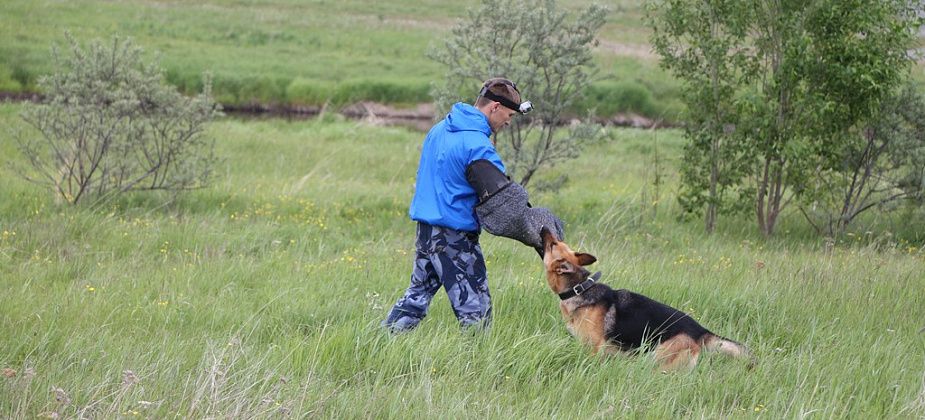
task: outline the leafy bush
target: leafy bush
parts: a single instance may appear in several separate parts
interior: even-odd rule
[[[872,118],[848,133],[841,139],[837,153],[840,159],[833,168],[820,168],[808,183],[804,203],[799,207],[802,213],[818,232],[834,237],[844,231],[862,213],[875,209],[882,214],[899,209],[899,202],[904,201],[912,207],[921,207],[925,198],[925,97],[911,84],[907,84],[902,90],[884,100]]]
[[[597,32],[605,22],[606,8],[593,5],[572,15],[557,8],[556,2],[549,0],[482,0],[480,7],[470,10],[467,19],[454,29],[444,48],[432,51],[430,57],[448,67],[444,84],[435,88],[434,96],[441,113],[458,101],[473,102],[482,82],[493,77],[505,77],[517,83],[526,100],[530,100],[536,108],[531,114],[514,119],[509,128],[497,135],[499,151],[505,158],[508,174],[525,187],[538,170],[578,156],[584,145],[603,137],[602,129],[591,122],[571,125],[567,131],[558,129],[570,110],[580,101],[596,70],[591,51]]]
[[[41,104],[26,104],[21,117],[39,132],[37,137],[24,132],[13,133],[21,150],[31,164],[33,171],[23,169],[18,172],[27,179],[50,187],[64,201],[75,204],[93,195],[98,203],[116,194],[132,190],[159,190],[178,191],[207,185],[214,161],[213,142],[202,134],[206,124],[220,111],[211,98],[209,81],[205,80],[203,93],[193,98],[187,98],[165,83],[163,71],[154,63],[141,63],[141,49],[129,41],[115,37],[106,45],[96,39],[84,50],[69,33],[70,54],[62,58],[57,48],[53,49],[55,70],[52,75],[40,78],[38,84],[46,98]]]
[[[885,0],[877,2],[826,0],[815,2],[770,2],[723,0],[652,0],[647,7],[653,44],[665,67],[683,81],[683,91],[688,113],[685,128],[689,143],[683,158],[680,202],[686,213],[704,215],[706,230],[713,231],[718,215],[754,210],[759,230],[767,237],[773,234],[780,215],[791,202],[811,201],[820,189],[813,185],[817,174],[831,172],[845,180],[854,178],[865,164],[843,164],[856,158],[854,145],[874,146],[874,141],[852,141],[862,137],[856,135],[905,79],[913,62],[908,51],[915,46],[916,33],[923,23],[922,0]],[[848,180],[846,186],[826,182],[828,191],[856,191]]]

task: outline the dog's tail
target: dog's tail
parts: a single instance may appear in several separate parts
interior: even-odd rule
[[[715,351],[733,357],[747,360],[749,369],[753,368],[756,363],[756,359],[748,348],[744,345],[738,342],[710,333],[706,333],[701,339],[701,344],[706,350]]]

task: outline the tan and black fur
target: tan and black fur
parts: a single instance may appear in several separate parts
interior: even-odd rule
[[[749,367],[753,363],[749,351],[744,345],[712,333],[683,312],[639,294],[622,289],[614,290],[603,283],[595,283],[580,294],[561,300],[560,309],[570,333],[592,348],[593,353],[633,352],[648,348],[654,350],[655,359],[663,371],[694,367],[701,352],[705,349],[749,360]],[[595,263],[597,258],[587,253],[576,253],[544,228],[541,234],[544,245],[544,263],[550,288],[557,294],[566,293],[589,278],[592,274],[583,267]]]

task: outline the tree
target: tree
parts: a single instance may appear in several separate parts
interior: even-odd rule
[[[846,229],[857,216],[873,208],[888,208],[891,203],[901,200],[922,200],[925,196],[925,97],[910,83],[896,94],[881,103],[880,108],[870,121],[849,132],[841,143],[842,150],[838,155],[844,157],[839,165],[819,168],[810,185],[809,199],[799,207],[807,220],[820,232],[834,237]]]
[[[743,143],[732,138],[737,119],[735,96],[745,82],[748,51],[738,47],[746,43],[749,18],[744,2],[736,0],[716,0],[690,3],[678,0],[666,0],[648,3],[647,18],[653,30],[653,47],[662,58],[662,66],[667,68],[684,81],[683,94],[688,107],[685,135],[689,141],[684,153],[681,168],[682,183],[679,198],[683,211],[694,214],[704,208],[705,229],[708,233],[714,230],[718,214],[739,210],[743,191],[736,188],[744,175],[745,161],[748,155]]]
[[[752,204],[760,232],[766,236],[772,235],[781,212],[794,199],[805,199],[810,180],[819,167],[831,167],[843,157],[838,142],[848,130],[870,117],[882,101],[901,83],[909,65],[907,50],[918,26],[914,11],[919,0],[817,0],[809,2],[794,0],[747,0],[732,8],[720,1],[708,2],[712,13],[707,21],[719,23],[721,31],[705,31],[695,22],[676,31],[655,30],[655,43],[680,47],[660,49],[665,65],[690,85],[704,82],[678,64],[699,50],[721,49],[706,57],[717,57],[727,66],[726,77],[741,77],[742,81],[722,99],[731,117],[721,113],[701,113],[707,127],[727,127],[730,135],[722,138],[738,143],[731,150],[747,150],[749,156],[720,156],[727,173],[737,175],[730,179],[739,190],[753,193]],[[674,16],[698,16],[697,10],[705,7],[700,0],[655,0],[650,20],[655,28],[672,27]],[[698,141],[690,134],[690,142],[684,157],[703,172],[712,172],[703,165],[718,163],[697,156],[713,156],[714,141]],[[701,95],[686,95],[687,106],[693,109],[712,109]],[[683,177],[684,186],[695,193],[714,184]],[[736,38],[737,44],[723,42],[727,34],[740,34],[744,25],[747,36]],[[701,200],[697,205],[709,204],[709,200]],[[719,137],[713,129],[710,139]]]
[[[120,193],[132,190],[158,190],[179,191],[207,185],[214,160],[213,141],[203,135],[204,126],[221,111],[210,96],[210,83],[206,79],[203,93],[193,98],[185,97],[164,82],[164,72],[154,63],[142,63],[141,49],[128,40],[113,38],[107,46],[97,39],[84,50],[71,35],[67,34],[71,54],[62,58],[57,47],[53,48],[55,70],[52,75],[40,78],[39,87],[45,96],[42,103],[26,105],[21,117],[39,133],[14,133],[20,149],[34,169],[19,171],[26,179],[50,187],[65,202],[75,204],[93,196],[96,202],[102,202]]]
[[[439,110],[446,111],[452,103],[460,101],[472,102],[475,98],[470,97],[473,87],[492,77],[506,77],[516,82],[524,97],[534,104],[536,110],[527,115],[516,117],[509,128],[497,135],[500,152],[505,156],[509,176],[526,186],[540,169],[577,156],[583,145],[600,138],[604,133],[599,126],[589,123],[572,124],[565,130],[559,129],[570,107],[576,103],[590,83],[594,70],[591,48],[596,43],[594,36],[604,22],[607,9],[594,5],[582,11],[573,20],[569,13],[558,10],[554,0],[483,0],[479,7],[469,10],[467,19],[454,28],[444,47],[430,51],[431,58],[447,66],[446,81],[434,89],[433,94]]]

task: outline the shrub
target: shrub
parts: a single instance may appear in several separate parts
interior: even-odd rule
[[[499,150],[505,158],[507,174],[525,187],[538,170],[577,157],[584,145],[603,138],[603,130],[595,124],[588,122],[571,125],[567,131],[558,129],[568,113],[581,100],[596,70],[591,48],[596,44],[595,35],[605,22],[607,9],[595,4],[574,14],[559,10],[554,0],[483,0],[479,7],[469,10],[468,18],[453,29],[443,48],[433,50],[429,56],[446,67],[445,83],[435,87],[433,94],[439,112],[444,112],[456,101],[472,102],[482,82],[492,77],[505,77],[517,83],[526,100],[531,100],[536,109],[531,114],[512,120],[510,127],[496,136]]]
[[[64,57],[53,47],[55,70],[52,75],[40,78],[38,84],[45,97],[43,103],[26,105],[21,117],[39,132],[40,136],[31,136],[22,132],[12,134],[35,171],[18,171],[26,179],[49,186],[64,201],[74,205],[93,195],[97,202],[104,202],[115,194],[133,190],[166,190],[175,192],[207,185],[214,161],[213,142],[202,134],[206,124],[220,112],[211,98],[209,81],[205,80],[203,93],[193,98],[185,97],[165,83],[163,71],[154,63],[141,63],[141,50],[130,41],[114,37],[108,46],[96,39],[85,50],[68,34],[71,55]]]

